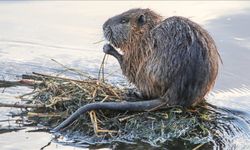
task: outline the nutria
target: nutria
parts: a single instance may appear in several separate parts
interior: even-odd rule
[[[123,73],[131,83],[135,85],[140,92],[141,96],[145,99],[144,101],[130,102],[117,102],[95,103],[86,105],[80,108],[72,115],[57,127],[53,131],[57,131],[67,126],[71,123],[83,113],[90,110],[99,109],[107,109],[133,111],[143,111],[163,108],[168,106],[179,105],[186,107],[193,105],[203,100],[204,96],[210,91],[214,84],[218,71],[218,65],[220,58],[215,43],[207,31],[197,24],[186,18],[175,16],[163,20],[161,16],[149,9],[132,9],[109,19],[103,25],[104,36],[111,43],[104,46],[104,52],[114,56],[120,64]],[[123,52],[122,56],[114,47],[118,48]]]

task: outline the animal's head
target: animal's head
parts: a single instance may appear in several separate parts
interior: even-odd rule
[[[150,30],[156,26],[161,20],[161,16],[149,9],[132,9],[120,14],[115,16],[107,20],[103,25],[103,30],[105,38],[112,44],[117,48],[121,48],[125,45],[132,43],[130,42],[135,42],[136,39],[140,39],[142,37],[146,34],[148,34]]]

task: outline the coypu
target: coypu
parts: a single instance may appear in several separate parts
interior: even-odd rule
[[[218,71],[218,65],[220,57],[214,42],[209,33],[197,24],[186,18],[175,16],[163,20],[161,16],[149,9],[132,9],[109,19],[103,24],[104,37],[111,43],[104,46],[103,52],[107,54],[113,55],[119,62],[123,73],[131,83],[135,85],[144,99],[144,101],[128,102],[116,102],[94,103],[86,105],[80,108],[61,124],[54,129],[55,132],[67,126],[71,123],[83,113],[90,110],[99,109],[107,109],[133,111],[143,111],[163,108],[168,106],[179,105],[186,107],[193,105],[203,100],[204,96],[210,91],[214,84]],[[119,48],[123,52],[122,56],[114,47]]]

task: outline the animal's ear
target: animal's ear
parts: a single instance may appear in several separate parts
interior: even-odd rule
[[[146,16],[143,14],[139,16],[138,20],[137,20],[139,25],[144,25],[146,22]]]

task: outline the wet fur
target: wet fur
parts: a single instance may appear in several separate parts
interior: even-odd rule
[[[206,94],[210,91],[214,84],[218,71],[218,65],[220,57],[214,42],[209,33],[197,24],[186,18],[174,16],[163,20],[161,16],[148,9],[133,9],[111,18],[104,24],[104,34],[108,27],[112,33],[112,37],[105,36],[115,47],[120,48],[123,52],[123,60],[121,64],[121,68],[127,79],[137,87],[145,99],[150,99],[159,98],[164,100],[167,105],[176,105],[189,106],[202,100]],[[145,25],[140,26],[136,21],[140,15],[145,15],[147,18]],[[130,18],[129,26],[120,24],[119,21],[123,18]]]
[[[202,27],[186,18],[173,16],[162,21],[162,17],[149,9],[133,9],[113,17],[107,20],[103,25],[104,37],[112,43],[104,46],[104,52],[117,58],[121,66],[122,71],[129,81],[137,87],[143,97],[147,101],[127,102],[116,102],[94,103],[88,104],[80,108],[58,126],[52,130],[54,132],[63,129],[72,123],[82,114],[90,110],[103,109],[107,109],[129,111],[145,111],[154,110],[174,105],[188,106],[193,105],[203,100],[204,96],[210,91],[214,84],[218,71],[218,65],[220,57],[214,42],[210,35]],[[123,55],[119,54],[112,45],[123,50]],[[143,17],[142,22],[137,19]]]

